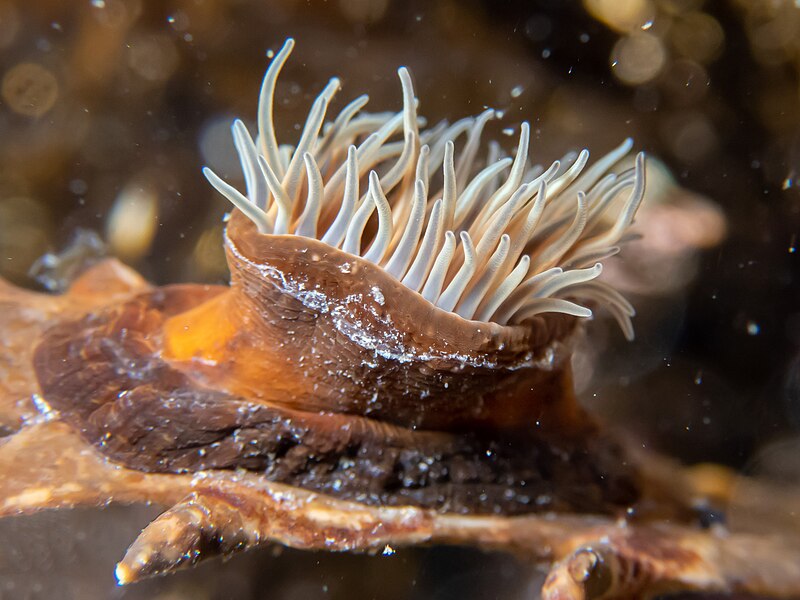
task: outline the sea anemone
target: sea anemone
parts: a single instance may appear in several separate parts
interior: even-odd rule
[[[312,239],[371,262],[437,307],[471,321],[511,325],[526,322],[544,313],[561,313],[584,318],[592,316],[592,307],[603,306],[615,317],[627,338],[633,338],[633,306],[611,286],[599,280],[603,260],[616,254],[627,236],[645,189],[644,154],[637,154],[633,168],[617,173],[608,171],[629,153],[633,144],[630,138],[586,169],[589,151],[572,152],[547,167],[529,164],[530,124],[522,122],[515,156],[506,157],[497,142],[490,142],[486,159],[481,158],[481,136],[487,122],[502,115],[494,109],[450,123],[443,121],[428,129],[417,113],[418,103],[407,68],[398,69],[404,104],[401,112],[363,113],[368,98],[365,94],[348,103],[332,122],[325,122],[326,111],[341,82],[333,77],[313,103],[297,146],[277,143],[273,115],[276,80],[294,45],[289,38],[270,64],[262,83],[258,113],[258,134],[255,142],[243,121],[236,119],[231,130],[246,182],[246,196],[206,167],[203,171],[210,183],[254,223],[262,236],[294,235]],[[464,139],[456,157],[456,143]]]
[[[572,384],[572,339],[593,307],[606,306],[631,337],[631,305],[598,278],[602,263],[626,236],[644,192],[644,160],[640,154],[629,172],[607,173],[632,147],[629,139],[588,169],[585,149],[545,168],[527,166],[530,128],[524,123],[513,160],[490,143],[487,163],[478,160],[481,131],[496,111],[421,131],[409,73],[400,68],[405,108],[398,114],[360,115],[366,96],[349,103],[334,122],[323,126],[326,109],[339,84],[334,78],[315,102],[297,147],[277,145],[271,113],[276,79],[294,43],[289,39],[267,71],[262,90],[256,142],[240,120],[232,128],[247,183],[246,196],[206,169],[208,179],[237,206],[227,221],[224,240],[231,285],[178,284],[153,287],[114,259],[85,271],[63,296],[38,295],[0,282],[3,329],[0,370],[7,373],[0,394],[0,415],[15,428],[0,442],[0,518],[50,508],[123,502],[159,503],[170,507],[142,531],[115,570],[121,585],[272,541],[304,549],[379,552],[403,544],[457,543],[513,552],[553,565],[542,589],[542,598],[638,598],[682,590],[795,596],[799,593],[797,545],[787,536],[729,532],[720,524],[708,529],[709,517],[739,506],[729,494],[741,481],[724,471],[683,471],[621,443],[577,403]],[[792,497],[757,487],[758,506],[744,522],[765,518],[763,499],[775,496],[782,510]],[[457,161],[454,146],[463,135],[466,139]]]

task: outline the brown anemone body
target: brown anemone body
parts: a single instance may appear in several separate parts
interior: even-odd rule
[[[635,503],[641,492],[637,476],[616,444],[578,407],[571,390],[568,347],[575,324],[565,317],[545,317],[528,326],[509,327],[468,321],[435,307],[372,264],[305,237],[260,235],[248,220],[236,212],[227,226],[226,245],[232,276],[232,286],[169,286],[141,293],[49,328],[35,352],[34,365],[45,400],[105,455],[129,467],[145,471],[179,473],[241,468],[263,474],[267,479],[371,505],[390,506],[415,505],[447,512],[513,514],[542,511],[616,513]]]
[[[229,221],[225,246],[232,277],[230,290],[212,302],[171,318],[166,324],[164,357],[177,367],[231,393],[303,410],[356,414],[407,427],[438,430],[513,429],[539,428],[557,431],[563,436],[585,432],[588,422],[573,400],[569,370],[569,337],[575,327],[575,319],[554,314],[521,326],[504,326],[467,320],[438,308],[370,262],[306,237],[261,235],[251,221],[236,210]]]

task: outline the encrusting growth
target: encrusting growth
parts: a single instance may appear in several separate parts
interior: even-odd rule
[[[272,61],[262,84],[258,115],[258,135],[255,142],[242,121],[236,119],[231,130],[244,173],[246,196],[206,167],[203,172],[212,185],[248,217],[263,235],[294,235],[312,238],[370,261],[438,307],[471,320],[515,325],[547,311],[590,318],[592,305],[605,306],[618,321],[626,337],[633,338],[633,307],[617,291],[599,279],[603,260],[617,253],[645,193],[644,154],[637,154],[634,167],[618,174],[607,172],[633,147],[630,138],[587,169],[588,150],[569,154],[547,167],[529,164],[530,125],[522,122],[515,158],[503,157],[497,143],[491,143],[485,164],[479,157],[481,135],[487,121],[499,115],[490,108],[479,115],[425,129],[407,68],[398,69],[403,95],[403,110],[397,113],[361,113],[369,98],[363,94],[344,107],[333,122],[324,123],[327,109],[341,82],[333,77],[314,102],[296,147],[278,143],[272,118],[276,80],[294,45],[290,38]],[[464,136],[465,140],[457,158],[456,143]],[[619,212],[609,220],[605,214],[613,209]],[[369,223],[377,211],[376,225]]]

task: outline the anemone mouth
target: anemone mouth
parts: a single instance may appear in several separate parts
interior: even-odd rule
[[[560,313],[579,318],[592,317],[590,306],[604,306],[617,320],[627,338],[633,338],[633,308],[614,288],[599,280],[603,260],[618,253],[645,193],[644,154],[637,154],[634,167],[616,174],[608,171],[631,151],[630,138],[586,169],[589,151],[572,152],[548,167],[529,164],[530,125],[523,122],[514,158],[505,157],[497,142],[489,142],[487,159],[479,159],[482,132],[487,122],[499,116],[493,109],[452,123],[442,122],[425,130],[425,120],[417,115],[417,101],[408,69],[399,68],[404,108],[398,113],[361,113],[369,98],[362,95],[346,105],[332,122],[324,123],[327,109],[340,84],[332,78],[313,104],[296,147],[277,143],[273,118],[275,82],[295,43],[289,38],[271,62],[262,84],[258,115],[258,135],[255,141],[242,121],[236,120],[231,129],[244,174],[246,195],[231,186],[207,167],[203,170],[208,180],[266,235],[293,235],[315,240],[376,265],[408,289],[436,307],[470,321],[508,326],[527,323],[543,314]],[[464,142],[456,159],[456,144],[463,136]]]

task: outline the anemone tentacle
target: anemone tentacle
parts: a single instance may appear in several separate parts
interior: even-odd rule
[[[245,179],[246,195],[205,167],[204,172],[212,186],[244,213],[264,235],[298,235],[316,239],[381,266],[391,275],[441,308],[471,320],[496,322],[503,325],[523,322],[545,312],[556,312],[590,318],[593,306],[605,307],[617,320],[627,338],[633,336],[631,305],[614,289],[596,279],[602,271],[601,261],[619,252],[643,198],[645,183],[644,154],[637,154],[634,168],[620,173],[609,172],[633,147],[630,138],[588,167],[589,151],[572,152],[547,166],[529,164],[530,125],[523,121],[514,157],[505,157],[498,143],[489,142],[487,161],[480,159],[481,137],[486,124],[500,115],[491,109],[451,124],[442,122],[425,129],[425,120],[417,114],[418,103],[407,68],[398,69],[404,107],[398,112],[362,113],[369,97],[362,95],[348,103],[332,122],[324,123],[326,111],[341,82],[333,77],[314,101],[297,147],[277,142],[273,117],[275,82],[294,45],[290,38],[271,62],[262,84],[258,114],[258,135],[256,141],[238,118],[231,128]]]

